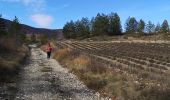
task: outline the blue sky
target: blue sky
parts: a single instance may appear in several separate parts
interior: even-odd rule
[[[125,21],[129,16],[134,17],[138,20],[141,19],[145,20],[146,22],[150,20],[156,24],[159,22],[162,23],[163,20],[166,19],[170,22],[170,0],[0,0],[0,13],[3,16],[1,17],[12,20],[16,15],[19,19],[21,23],[29,25],[34,27],[55,29],[62,28],[67,21],[81,19],[82,17],[86,17],[90,18],[94,16],[98,13],[103,13],[108,14],[112,12],[117,12],[119,15],[121,19],[122,24],[123,28],[124,26]]]

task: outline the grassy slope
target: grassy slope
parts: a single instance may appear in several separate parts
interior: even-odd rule
[[[73,73],[78,76],[78,78],[84,82],[89,88],[95,90],[99,92],[104,96],[108,96],[112,98],[115,98],[115,95],[120,95],[121,82],[122,76],[119,74],[114,70],[111,68],[105,66],[108,66],[101,62],[98,62],[97,59],[93,59],[90,57],[82,53],[75,51],[72,50],[67,48],[63,48],[65,49],[61,49],[55,52],[53,58],[57,60],[64,66],[69,69],[69,71]],[[111,83],[113,84],[110,84]]]
[[[1,47],[0,52],[0,74],[1,78],[0,76],[0,81],[4,81],[8,79],[10,77],[17,74],[21,65],[22,65],[22,63],[25,59],[25,58],[27,55],[29,51],[27,47],[24,45],[19,46],[19,48],[16,44],[16,41],[14,39],[10,38],[1,38],[0,45],[0,49]]]

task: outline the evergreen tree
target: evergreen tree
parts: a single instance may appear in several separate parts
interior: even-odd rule
[[[0,16],[0,31],[6,31],[6,27],[5,22],[1,17],[3,16],[1,14]]]
[[[167,33],[169,32],[169,28],[168,21],[166,20],[164,20],[161,27],[162,32]]]
[[[81,21],[78,20],[75,25],[76,33],[77,37],[80,38],[86,38],[90,36],[90,23],[88,19],[89,18],[82,18]]]
[[[90,32],[90,37],[92,36],[96,36],[95,35],[93,32],[93,24],[95,21],[95,17],[92,17],[90,21],[90,26],[89,24]]]
[[[133,33],[137,32],[137,29],[138,23],[134,17],[129,17],[127,20],[125,25],[126,33]]]
[[[76,38],[83,36],[82,35],[83,24],[82,24],[80,20],[77,20],[75,23],[75,32]]]
[[[18,19],[15,15],[15,17],[11,24],[10,28],[10,32],[12,35],[13,36],[18,37],[19,35],[19,34],[21,27]]]
[[[161,27],[160,23],[158,23],[155,28],[155,32],[158,33],[162,32],[161,31]]]
[[[122,30],[122,28],[120,18],[118,14],[116,13],[111,13],[109,17],[109,35],[113,36],[114,35],[120,35]]]
[[[66,36],[64,37],[69,39],[72,38],[76,38],[76,34],[74,33],[76,33],[75,28],[75,23],[72,21],[68,22],[67,22],[64,27],[63,30],[63,35]]]
[[[97,14],[97,16],[96,16],[92,26],[92,29],[93,35],[97,36],[102,35],[107,35],[108,34],[109,24],[109,20],[107,15],[103,14]]]
[[[154,33],[155,31],[155,25],[150,21],[149,21],[146,27],[147,32],[150,33]]]
[[[5,20],[1,18],[2,16],[0,13],[0,36],[8,36],[10,34],[7,32],[7,28],[6,25]]]
[[[145,26],[145,22],[141,19],[138,24],[137,31],[141,33],[144,33]]]

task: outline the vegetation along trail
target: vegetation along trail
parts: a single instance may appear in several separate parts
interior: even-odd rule
[[[31,52],[30,60],[28,64],[28,65],[25,66],[23,70],[20,74],[21,78],[21,80],[18,85],[18,91],[16,95],[15,100],[105,100],[101,98],[100,98],[98,93],[95,93],[87,88],[83,83],[78,80],[76,76],[68,72],[68,70],[59,65],[55,60],[46,58],[46,54],[38,48],[33,46],[32,45]]]

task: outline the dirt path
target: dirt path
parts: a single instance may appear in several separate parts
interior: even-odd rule
[[[43,52],[38,48],[35,47],[31,49],[31,54],[30,61],[27,66],[25,66],[22,72],[23,73],[20,73],[21,78],[21,82],[19,82],[18,87],[18,92],[16,95],[16,96],[15,100],[103,100],[101,97],[100,99],[98,95],[93,93],[91,90],[87,89],[87,88],[83,83],[78,80],[76,76],[68,72],[68,70],[60,66],[57,61],[56,61],[52,59],[48,60],[46,57],[46,54]]]

